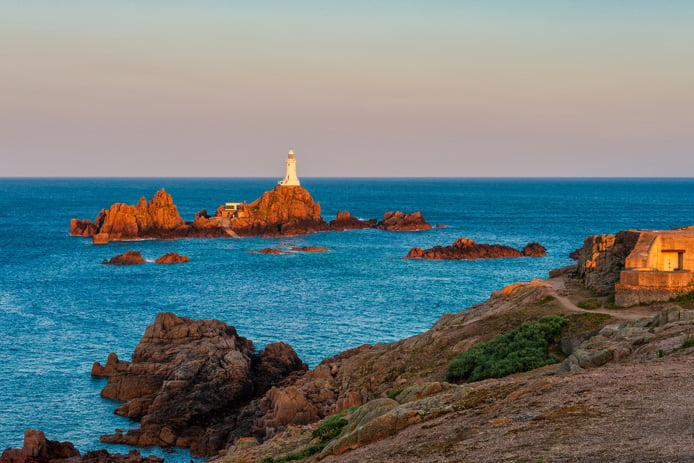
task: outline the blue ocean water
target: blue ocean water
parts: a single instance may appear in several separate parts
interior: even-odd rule
[[[241,335],[253,340],[258,348],[277,340],[290,343],[312,367],[322,359],[359,344],[392,341],[427,330],[444,312],[456,312],[486,299],[490,292],[511,283],[546,276],[549,269],[570,264],[567,254],[581,245],[584,236],[630,228],[668,228],[694,224],[694,179],[619,179],[581,180],[561,179],[306,179],[301,182],[321,204],[327,221],[344,209],[361,218],[379,217],[389,210],[422,211],[427,221],[448,226],[425,232],[391,232],[368,230],[323,233],[287,238],[206,239],[125,242],[93,247],[88,239],[67,236],[71,217],[94,218],[98,211],[114,202],[134,203],[143,195],[149,198],[162,186],[171,193],[184,219],[190,220],[201,207],[212,211],[224,201],[250,201],[274,186],[275,179],[0,179],[0,416],[0,449],[21,446],[24,428],[43,429],[50,439],[71,440],[81,450],[101,448],[126,452],[128,448],[98,443],[99,435],[138,425],[111,413],[117,404],[98,397],[105,381],[89,378],[92,361],[104,361],[111,351],[128,360],[144,329],[160,311],[172,311],[182,316],[220,319],[235,326]],[[536,240],[548,248],[548,257],[470,261],[422,261],[401,259],[410,248],[449,244],[459,237],[519,247]],[[182,265],[117,267],[99,265],[102,260],[130,249],[138,250],[150,261],[170,250],[190,256],[191,262]],[[330,247],[330,252],[272,256],[246,252],[277,245],[316,245]],[[159,449],[145,449],[177,462],[189,459],[186,451],[163,452]]]

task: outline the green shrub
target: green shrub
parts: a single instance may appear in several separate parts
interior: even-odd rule
[[[671,299],[672,302],[694,302],[694,291],[681,295]]]
[[[565,317],[558,315],[549,315],[535,321],[524,323],[514,330],[506,334],[497,337],[488,342],[476,344],[467,351],[460,354],[450,363],[446,381],[456,381],[461,380],[476,381],[488,378],[498,378],[519,372],[527,371],[557,362],[557,358],[548,351],[550,345],[568,324]]]
[[[319,438],[321,442],[327,442],[339,435],[343,427],[347,425],[348,421],[342,417],[346,411],[332,416],[323,421],[313,432],[312,435],[315,438]]]
[[[682,346],[682,348],[686,348],[693,347],[694,345],[694,335],[688,335],[684,340]]]
[[[601,307],[601,303],[598,299],[594,298],[590,298],[585,300],[584,300],[577,303],[576,305],[580,308],[587,310],[592,310]]]

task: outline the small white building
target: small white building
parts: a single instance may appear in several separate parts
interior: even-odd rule
[[[288,153],[288,158],[286,164],[286,174],[284,179],[278,182],[279,185],[286,186],[300,186],[300,182],[297,175],[296,170],[296,161],[294,152],[291,148]]]

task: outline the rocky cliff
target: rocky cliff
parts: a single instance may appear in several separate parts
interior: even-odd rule
[[[449,246],[436,246],[430,249],[412,248],[405,258],[412,259],[458,260],[467,260],[497,258],[520,257],[541,257],[546,255],[546,249],[538,243],[528,243],[521,251],[508,246],[496,244],[479,244],[470,239],[460,238]]]
[[[117,414],[140,421],[140,428],[101,437],[104,442],[143,446],[151,445],[189,447],[194,454],[209,455],[228,445],[230,430],[235,428],[235,411],[293,374],[303,373],[306,368],[291,347],[283,343],[269,344],[263,351],[256,353],[251,341],[238,335],[233,327],[217,320],[191,320],[168,312],[158,314],[153,324],[149,326],[133,354],[131,362],[119,361],[116,354],[110,354],[105,366],[95,363],[91,375],[108,377],[108,383],[100,393],[104,398],[121,400],[125,403],[115,410]]]
[[[614,286],[619,280],[620,272],[624,267],[626,258],[634,248],[640,235],[637,231],[621,231],[614,235],[596,235],[585,238],[583,247],[576,250],[573,254],[577,259],[577,276],[582,279],[587,287],[599,293],[610,294],[614,293]]]

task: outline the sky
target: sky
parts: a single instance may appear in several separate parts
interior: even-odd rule
[[[694,1],[671,0],[360,1],[110,0],[0,0],[0,176],[282,177],[287,150],[294,148],[300,177],[584,177],[677,176],[694,177]]]

